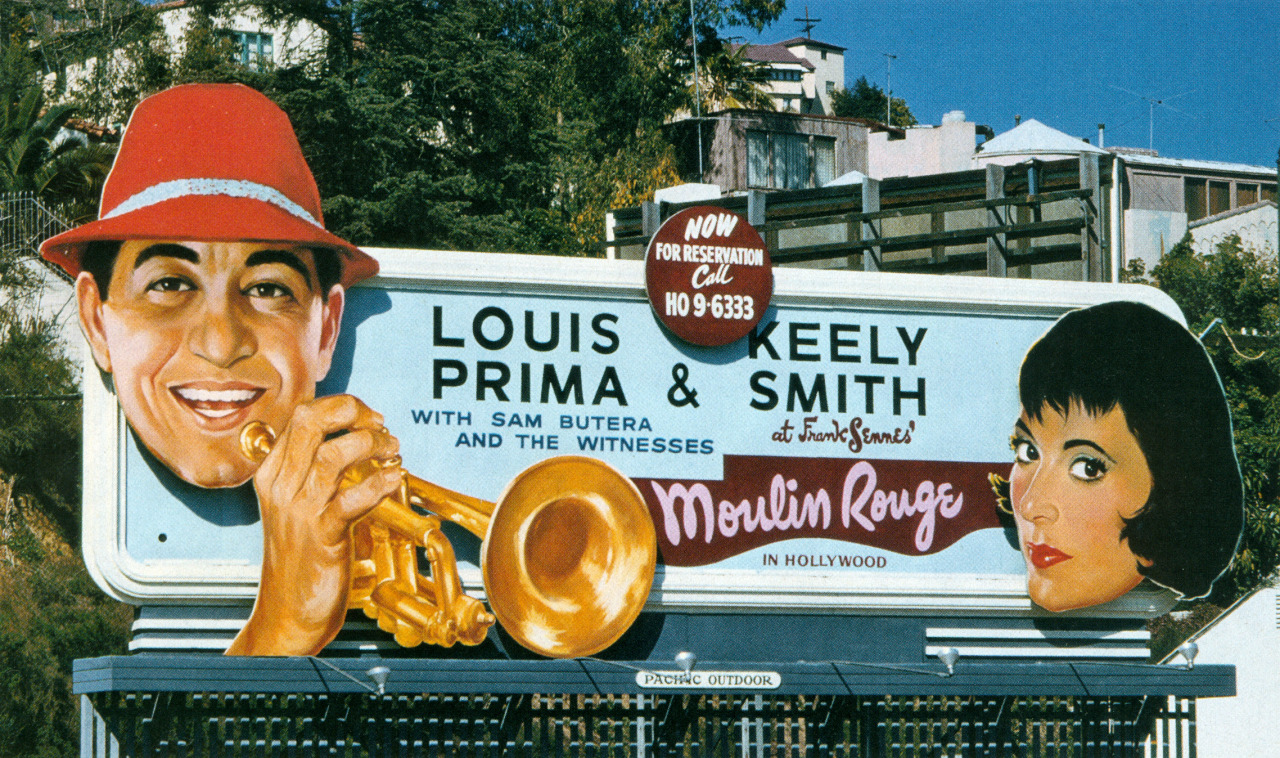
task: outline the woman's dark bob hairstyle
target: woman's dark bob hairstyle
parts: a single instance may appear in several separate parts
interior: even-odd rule
[[[1148,502],[1120,533],[1134,553],[1153,562],[1150,567],[1137,567],[1144,576],[1189,598],[1203,597],[1231,561],[1241,534],[1243,518],[1243,489],[1234,447],[1229,410],[1217,373],[1199,341],[1178,323],[1147,305],[1131,302],[1110,302],[1067,313],[1030,349],[1023,362],[1019,382],[1020,401],[1025,413],[1039,421],[1046,407],[1066,415],[1075,400],[1091,415],[1102,415],[1118,405],[1147,460],[1154,484]]]

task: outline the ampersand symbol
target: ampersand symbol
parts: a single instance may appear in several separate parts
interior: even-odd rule
[[[696,399],[697,391],[686,386],[685,383],[688,378],[688,367],[682,363],[678,363],[673,366],[672,375],[674,382],[668,393],[668,399],[671,404],[676,407],[691,405],[695,408],[699,406]]]

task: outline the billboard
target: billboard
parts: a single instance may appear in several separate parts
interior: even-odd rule
[[[1032,602],[1028,567],[1069,560],[1018,536],[998,485],[1011,478],[1015,501],[1039,480],[1017,474],[1030,460],[1032,444],[1054,439],[1050,413],[1031,419],[1020,413],[1018,374],[1028,348],[1071,309],[1117,299],[1139,302],[1180,320],[1173,302],[1153,287],[792,269],[775,269],[771,305],[746,336],[722,346],[695,347],[665,329],[646,297],[645,272],[640,262],[375,248],[381,274],[347,291],[340,333],[319,396],[349,393],[380,414],[417,489],[409,496],[431,532],[431,511],[445,517],[419,570],[451,581],[455,570],[428,558],[446,549],[456,556],[457,588],[476,601],[467,612],[482,621],[491,609],[505,626],[506,581],[485,575],[484,556],[503,552],[551,612],[569,602],[547,589],[555,578],[598,553],[625,553],[652,526],[656,554],[636,606],[607,622],[625,625],[642,608],[659,612],[791,612],[1038,615],[1054,601]],[[109,594],[135,604],[200,604],[249,601],[257,595],[264,552],[263,530],[252,487],[200,488],[171,475],[132,433],[107,379],[90,364],[85,380],[84,552],[92,575]],[[1145,580],[1064,612],[1100,617],[1148,616],[1168,610],[1175,595]],[[582,502],[555,518],[518,515],[528,496]],[[566,456],[583,466],[528,478],[524,473]],[[621,510],[612,503],[637,498],[648,520],[644,527]],[[568,492],[526,496],[517,491],[565,485]],[[496,538],[489,523],[515,520]],[[424,634],[405,631],[403,644],[416,644]],[[412,573],[417,560],[400,558],[401,571]]]

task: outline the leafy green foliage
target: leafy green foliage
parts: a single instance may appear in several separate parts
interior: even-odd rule
[[[745,58],[748,48],[744,45],[733,49],[727,46],[721,46],[700,60],[698,93],[702,96],[701,105],[703,113],[722,108],[740,108],[760,110],[775,110],[775,103],[766,90],[770,70],[767,64]]]
[[[275,21],[309,21],[325,31],[330,41],[318,59],[289,69],[247,77],[243,72],[217,74],[261,88],[291,115],[320,186],[328,227],[360,244],[582,254],[596,253],[606,210],[679,180],[661,129],[671,114],[692,109],[689,4],[644,0],[350,0],[287,2],[280,0],[200,0],[198,9],[216,15],[249,5]],[[761,28],[783,11],[782,0],[699,0],[698,49],[705,52],[716,91],[740,103],[754,102],[753,68],[714,52],[725,50],[716,30],[731,22]],[[179,73],[174,82],[196,79],[194,73]]]
[[[1280,350],[1275,330],[1280,320],[1277,269],[1274,254],[1263,255],[1242,245],[1239,237],[1233,236],[1219,244],[1212,255],[1195,254],[1187,237],[1174,247],[1151,272],[1151,278],[1179,304],[1193,333],[1200,334],[1221,318],[1203,340],[1221,378],[1232,414],[1237,452],[1245,487],[1245,525],[1240,547],[1228,572],[1216,585],[1211,601],[1222,606],[1274,577],[1280,558]],[[1243,332],[1273,335],[1254,346],[1255,340],[1239,336]],[[1130,272],[1130,280],[1145,281],[1140,268]]]
[[[52,758],[77,754],[79,706],[71,690],[71,671],[73,659],[121,653],[132,617],[131,609],[103,596],[88,576],[78,557],[55,557],[38,563],[0,567],[0,734],[4,735],[0,753],[8,758]]]
[[[860,76],[852,91],[840,87],[832,93],[832,109],[834,115],[869,119],[884,122],[886,113],[886,104],[887,98],[884,90],[877,85],[869,83],[865,76]],[[892,108],[891,126],[906,127],[916,125],[917,121],[903,98],[894,97]]]
[[[80,469],[77,453],[80,448],[80,410],[78,398],[78,383],[74,366],[64,355],[54,324],[32,317],[23,317],[8,304],[0,313],[0,471],[14,477],[15,494],[36,498],[57,525],[62,540],[73,544],[79,529]]]
[[[0,44],[0,193],[29,192],[54,204],[82,203],[81,209],[90,198],[95,200],[110,165],[112,151],[107,147],[82,144],[72,139],[62,139],[59,131],[75,112],[73,106],[63,105],[46,109],[42,90],[36,78],[34,66],[22,44]]]
[[[139,80],[138,62],[143,59],[147,64],[142,73],[149,73],[157,62],[155,46],[163,44],[163,33],[151,4],[136,0],[44,0],[32,3],[30,11],[31,44],[41,59],[42,69],[58,74],[53,89],[57,96],[70,95],[76,103],[80,115],[97,124],[120,124],[146,89],[146,76]]]

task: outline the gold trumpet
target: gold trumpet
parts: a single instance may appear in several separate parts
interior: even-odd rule
[[[360,608],[403,646],[481,643],[496,618],[517,642],[538,654],[563,658],[595,654],[617,641],[636,619],[650,591],[656,564],[656,535],[647,507],[633,482],[603,461],[581,456],[561,456],[542,460],[515,476],[495,504],[454,492],[401,471],[401,488],[352,526],[353,560],[349,607]],[[480,563],[491,615],[479,600],[463,593],[452,546],[441,530],[441,519],[456,523],[482,540]],[[261,463],[275,443],[275,433],[268,425],[254,420],[241,430],[241,448],[248,458]],[[350,486],[381,468],[400,463],[399,458],[368,462],[348,469],[340,486]],[[419,573],[417,548],[423,548],[430,567],[430,576]]]

